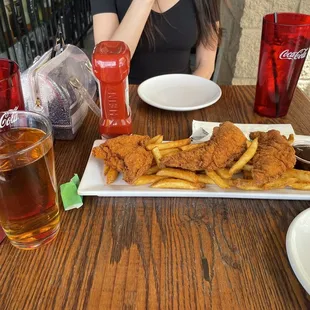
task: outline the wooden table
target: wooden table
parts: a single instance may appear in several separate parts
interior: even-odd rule
[[[61,230],[55,241],[35,251],[23,251],[15,249],[6,239],[0,246],[0,309],[210,309],[310,309],[310,298],[299,284],[291,269],[286,255],[285,240],[287,230],[294,217],[309,206],[309,201],[290,201],[178,198],[108,198],[84,197],[84,205],[81,209],[62,212]],[[168,139],[186,138],[191,134],[191,120],[220,121],[227,120],[246,123],[292,123],[297,134],[310,134],[310,102],[301,92],[297,90],[288,117],[281,119],[265,119],[253,114],[254,86],[224,86],[221,100],[213,106],[202,110],[185,113],[166,112],[149,106],[138,99],[135,86],[131,88],[131,100],[135,133],[154,135],[161,133]],[[90,113],[75,141],[57,141],[55,145],[57,173],[59,184],[66,182],[76,173],[82,175],[88,159],[93,141],[98,137],[96,117]]]

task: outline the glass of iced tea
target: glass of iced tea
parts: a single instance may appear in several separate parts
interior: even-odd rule
[[[12,111],[0,112],[0,223],[11,243],[16,247],[22,249],[34,249],[41,245],[49,242],[55,238],[59,229],[59,213],[53,144],[52,127],[50,121],[42,115],[30,112],[18,111]]]
[[[277,13],[264,16],[263,21],[260,55],[257,81],[254,111],[262,116],[273,117],[284,117],[288,112],[290,104],[306,58],[310,47],[310,15],[293,13]]]
[[[24,110],[24,102],[21,84],[20,77],[19,66],[14,61],[7,59],[0,59],[0,111],[6,111],[12,109]]]

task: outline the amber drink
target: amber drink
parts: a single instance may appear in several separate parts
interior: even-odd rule
[[[33,249],[54,239],[59,229],[59,211],[54,159],[52,129],[49,120],[43,116],[35,113],[16,111],[9,111],[0,114],[0,223],[9,239],[14,246],[23,249]]]

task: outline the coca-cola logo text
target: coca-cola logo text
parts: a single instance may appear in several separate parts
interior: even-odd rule
[[[17,113],[10,113],[16,111],[17,111],[18,108],[16,106],[15,108],[4,113],[0,118],[0,129],[6,127],[4,126],[9,126],[14,123],[18,120],[18,116]]]
[[[280,55],[279,57],[280,59],[295,60],[302,59],[306,57],[309,48],[304,48],[297,52],[292,52],[288,50],[284,50]]]

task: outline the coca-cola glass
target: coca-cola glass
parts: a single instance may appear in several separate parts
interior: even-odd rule
[[[60,218],[53,146],[52,125],[49,119],[40,114],[30,112],[10,110],[12,111],[0,112],[0,223],[11,244],[20,249],[34,249],[53,240],[58,233],[60,225]]]
[[[277,13],[264,16],[263,21],[260,55],[254,109],[255,112],[263,116],[272,117],[284,117],[287,113],[302,69],[310,46],[310,15],[290,13]]]
[[[24,102],[21,85],[20,78],[19,66],[13,61],[6,59],[0,59],[0,111],[5,111],[13,109],[16,110],[24,110]]]

